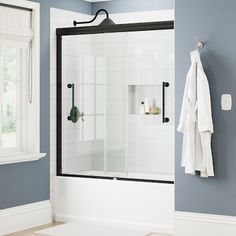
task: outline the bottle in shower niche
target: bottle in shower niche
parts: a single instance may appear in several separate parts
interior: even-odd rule
[[[150,112],[150,98],[145,98],[144,106],[145,108],[145,113],[147,116]]]
[[[143,100],[140,105],[140,114],[145,114],[145,105]]]
[[[156,105],[155,99],[153,99],[152,104],[150,107],[150,114],[155,115],[161,114],[160,113],[160,107],[159,109]]]
[[[150,109],[150,113],[153,115],[156,115],[160,114],[160,108],[159,108],[154,104],[153,104]]]

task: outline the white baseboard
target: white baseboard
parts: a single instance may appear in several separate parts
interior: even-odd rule
[[[174,226],[174,235],[177,236],[235,236],[236,234],[236,217],[227,216],[219,215],[215,215],[195,213],[181,212],[177,212],[175,213]]]
[[[0,235],[4,235],[8,234],[27,229],[41,225],[51,223],[52,221],[52,212],[51,205],[49,200],[45,201],[43,201],[29,204],[10,208],[2,210],[0,210]]]
[[[122,227],[126,227],[150,231],[150,233],[173,234],[173,228],[169,226],[156,225],[141,223],[141,224],[130,222],[126,222],[115,220],[103,219],[87,218],[83,218],[72,216],[68,216],[56,214],[55,219],[56,221],[61,222],[91,222],[91,226],[94,223],[99,223],[109,225],[114,225]]]

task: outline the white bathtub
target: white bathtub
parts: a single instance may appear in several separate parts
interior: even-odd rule
[[[56,220],[65,222],[76,221],[104,222],[108,224],[117,224],[131,227],[147,229],[151,232],[166,233],[172,233],[173,224],[174,202],[174,184],[153,183],[135,182],[131,181],[109,180],[84,178],[62,177],[55,177],[55,214]]]

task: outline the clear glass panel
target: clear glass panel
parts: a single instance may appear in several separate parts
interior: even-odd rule
[[[12,119],[3,119],[2,122],[2,126],[1,130],[2,136],[2,148],[9,148],[16,147],[17,143],[16,126],[16,120]]]
[[[3,82],[3,87],[2,104],[2,115],[5,119],[8,118],[16,117],[17,113],[17,107],[16,109],[17,103],[16,105],[17,98],[16,87],[16,83],[8,82]]]
[[[20,134],[19,129],[20,129],[18,120],[20,120],[19,113],[20,104],[21,102],[19,86],[19,80],[20,76],[19,74],[19,70],[17,66],[17,62],[19,59],[20,49],[4,47],[0,47],[0,109],[0,148],[16,148],[19,144],[19,138],[18,138]]]
[[[16,65],[17,59],[17,49],[15,48],[2,47],[2,52],[3,70],[3,80],[8,80],[6,81],[12,80],[16,80],[17,70],[17,63]]]
[[[105,72],[105,59],[98,53],[92,53],[92,40],[96,40],[96,36],[84,35],[86,36],[69,36],[63,38],[63,74],[62,78],[63,84],[62,96],[63,112],[63,158],[63,172],[75,173],[79,174],[82,172],[85,174],[92,175],[97,171],[104,171],[104,141],[105,131],[104,127],[105,117],[105,84],[106,82],[104,78]],[[78,112],[81,113],[82,117],[78,117],[78,121],[67,120],[73,107],[74,104],[74,109],[78,109]],[[74,101],[72,101],[72,94],[74,88]],[[73,88],[68,88],[68,84],[73,85]]]
[[[17,143],[16,138],[16,118],[15,120],[16,114],[16,85],[15,83],[7,82],[3,82],[3,94],[2,99],[3,97],[2,108],[2,128],[1,126],[2,132],[2,148],[5,148],[16,147]]]
[[[146,178],[168,178],[173,175],[174,171],[174,30],[166,30],[164,31],[129,32],[126,47],[126,80],[128,87],[128,106],[127,129],[127,172],[129,177]],[[162,81],[170,82],[170,86],[166,91],[166,113],[170,118],[170,122],[166,124],[162,123]],[[149,114],[144,114],[146,102],[149,107],[147,113]],[[145,105],[141,105],[143,101]]]
[[[112,33],[108,34],[105,34],[104,41],[106,46],[105,53],[106,51],[107,63],[106,69],[107,73],[107,85],[106,108],[106,171],[112,175],[114,175],[114,172],[120,175],[126,172],[126,96],[125,65],[125,46],[127,39],[127,33]]]
[[[62,104],[63,114],[63,130],[62,134],[63,144],[63,173],[72,174],[104,176],[137,178],[142,179],[168,179],[174,172],[174,42],[174,30],[169,30],[157,31],[131,32],[67,36],[63,37],[63,59],[63,90]],[[74,98],[74,104],[84,115],[83,122],[81,118],[75,123],[68,119],[72,105],[72,88],[68,88],[67,84],[73,84],[75,93]],[[162,81],[170,82],[170,86],[166,91],[166,112],[170,118],[170,123],[162,124]],[[148,112],[145,112],[142,101],[149,105]]]

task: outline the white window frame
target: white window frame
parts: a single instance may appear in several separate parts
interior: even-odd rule
[[[27,114],[26,121],[23,122],[23,132],[27,132],[27,134],[23,136],[27,137],[27,140],[21,140],[25,143],[23,151],[18,153],[12,153],[4,154],[4,152],[0,153],[0,165],[6,164],[23,162],[32,161],[38,160],[46,156],[46,153],[40,153],[40,5],[41,4],[25,0],[0,0],[0,4],[3,4],[16,7],[27,8],[32,10],[32,24],[34,35],[32,43],[32,79],[33,83],[32,92],[32,103],[26,104]],[[19,39],[21,36],[19,33]]]

